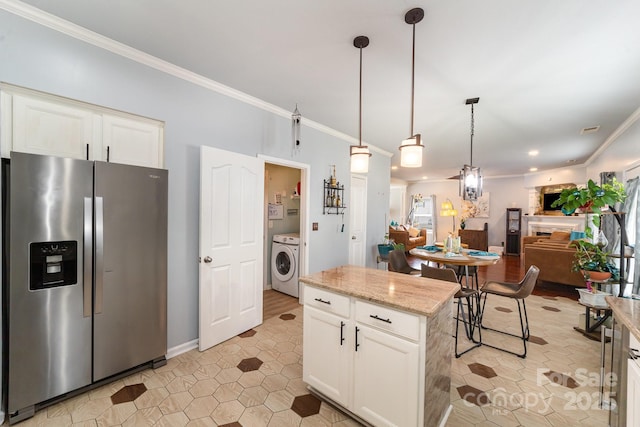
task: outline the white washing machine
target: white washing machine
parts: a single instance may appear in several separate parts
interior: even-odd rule
[[[299,287],[298,283],[299,271],[299,246],[300,240],[298,232],[297,233],[281,234],[273,236],[271,263],[271,270],[272,288],[278,291],[295,297],[299,297]]]

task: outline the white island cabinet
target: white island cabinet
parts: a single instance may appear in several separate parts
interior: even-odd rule
[[[452,320],[451,298],[457,289],[457,284],[352,266],[345,266],[301,278],[304,287],[303,379],[314,393],[340,406],[358,419],[375,426],[398,426],[443,425],[450,409],[449,397],[452,344],[451,334]]]

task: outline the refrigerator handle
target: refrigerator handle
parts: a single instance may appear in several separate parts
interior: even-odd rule
[[[94,314],[101,314],[103,307],[103,287],[104,283],[103,279],[104,271],[104,251],[103,216],[104,212],[103,207],[103,197],[96,197],[95,200],[96,205],[95,238],[95,303]]]
[[[92,291],[92,256],[93,238],[92,197],[84,197],[84,219],[83,268],[83,317],[91,317]]]

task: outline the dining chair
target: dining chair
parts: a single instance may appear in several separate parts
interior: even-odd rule
[[[417,275],[421,275],[421,270],[411,267],[408,262],[404,250],[396,249],[389,252],[389,270],[392,271],[406,274]]]
[[[464,287],[459,283],[455,271],[450,268],[438,268],[429,266],[423,263],[421,267],[421,276],[423,277],[458,283],[460,288],[454,296],[457,300],[457,313],[455,317],[456,320],[454,353],[456,358],[458,358],[469,351],[482,345],[482,339],[481,330],[479,322],[479,313],[480,303],[478,290]],[[472,346],[461,352],[458,351],[458,346],[459,326],[461,320],[464,326],[467,337],[473,342]],[[464,308],[463,299],[466,300],[467,312],[465,315]],[[478,332],[478,341],[474,336],[476,329]]]
[[[518,338],[522,340],[524,349],[523,353],[519,353],[485,343],[482,344],[524,358],[525,358],[527,353],[527,342],[530,336],[530,332],[526,308],[525,300],[532,292],[535,286],[539,272],[539,268],[532,264],[521,281],[517,283],[493,281],[489,281],[484,284],[480,290],[481,294],[480,298],[484,297],[480,314],[480,324],[481,328],[509,335]],[[506,331],[490,328],[483,324],[486,311],[485,312],[487,298],[489,294],[513,299],[517,302],[520,321],[521,335],[513,334]]]

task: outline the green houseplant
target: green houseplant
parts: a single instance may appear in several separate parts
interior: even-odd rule
[[[611,183],[605,183],[600,186],[590,179],[585,187],[576,187],[563,189],[558,199],[552,203],[552,207],[561,207],[561,211],[566,215],[570,215],[578,210],[582,213],[593,213],[592,220],[594,226],[600,227],[600,213],[608,206],[612,206],[619,202],[623,202],[626,196],[623,185],[614,178]],[[585,233],[588,238],[593,238],[593,231],[589,225],[588,218],[585,216]]]
[[[590,179],[585,187],[575,187],[562,190],[558,199],[553,203],[551,207],[561,207],[562,212],[566,215],[570,215],[579,210],[581,213],[594,215],[585,215],[585,234],[588,240],[577,240],[571,244],[576,250],[573,266],[573,271],[580,271],[588,282],[606,280],[595,273],[607,273],[615,280],[619,280],[619,269],[609,260],[610,253],[604,251],[603,246],[590,242],[593,238],[593,231],[589,222],[590,217],[594,227],[600,227],[600,214],[609,206],[613,206],[619,202],[623,202],[626,196],[623,185],[614,178],[611,183],[605,183],[600,186]]]
[[[609,253],[603,250],[600,246],[584,240],[576,240],[570,244],[576,248],[576,252],[573,264],[573,271],[580,271],[587,280],[600,281],[610,279],[619,280],[619,270],[610,260]],[[597,273],[607,273],[603,275],[595,274]]]

